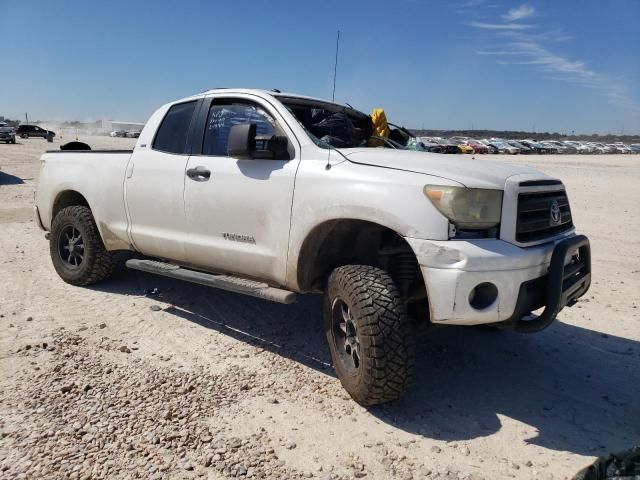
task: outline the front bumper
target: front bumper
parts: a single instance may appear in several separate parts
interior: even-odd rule
[[[501,240],[443,241],[431,241],[406,238],[417,257],[427,289],[431,322],[452,325],[470,325],[503,322],[507,325],[526,332],[525,322],[532,311],[545,306],[544,318],[536,323],[528,323],[529,327],[546,322],[545,326],[552,322],[559,311],[566,305],[571,305],[588,290],[590,282],[590,254],[588,240],[583,236],[570,235],[554,241],[532,247],[522,248]],[[497,289],[497,298],[486,307],[479,309],[472,306],[470,300],[474,288],[483,283],[492,283]]]

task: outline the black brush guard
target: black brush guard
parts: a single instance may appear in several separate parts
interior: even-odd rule
[[[537,332],[543,330],[553,322],[560,311],[566,306],[572,307],[589,289],[591,280],[591,269],[590,246],[587,236],[578,235],[566,239],[558,243],[554,248],[548,272],[545,276],[526,282],[521,285],[514,313],[509,319],[502,323],[502,327],[525,333]],[[543,312],[537,316],[530,313],[544,306]]]

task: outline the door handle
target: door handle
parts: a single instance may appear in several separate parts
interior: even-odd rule
[[[203,166],[196,166],[198,167],[187,169],[186,173],[188,177],[196,181],[205,181],[209,179],[211,175],[211,171]]]

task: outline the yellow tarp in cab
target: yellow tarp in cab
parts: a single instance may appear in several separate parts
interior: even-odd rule
[[[371,116],[373,128],[372,137],[382,137],[387,138],[390,133],[384,109],[380,108],[375,108],[372,113]],[[368,147],[380,147],[384,146],[384,142],[379,138],[370,138],[368,142]]]
[[[381,137],[388,137],[390,132],[385,114],[384,109],[380,108],[375,108],[371,115],[373,126],[373,135]]]

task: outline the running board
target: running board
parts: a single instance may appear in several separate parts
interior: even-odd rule
[[[219,274],[211,274],[187,269],[174,265],[162,262],[150,260],[131,259],[126,261],[126,266],[131,269],[139,270],[202,285],[251,296],[284,304],[290,304],[296,301],[296,293],[282,289],[271,287],[265,283],[247,279]]]

